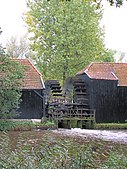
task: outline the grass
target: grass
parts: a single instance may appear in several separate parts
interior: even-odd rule
[[[98,123],[96,124],[95,125],[95,129],[127,129],[127,123]]]
[[[13,121],[9,120],[0,120],[0,131],[11,131],[9,130],[14,131],[28,131],[34,129],[51,129],[56,128],[56,127],[55,123],[49,121],[41,123],[34,122],[34,123],[30,121],[15,121],[11,120]]]
[[[49,121],[43,122],[37,123],[39,122],[24,121],[2,120],[0,120],[0,131],[28,131],[34,129],[42,129],[44,130],[57,128],[57,124],[54,124],[56,123]],[[113,130],[111,129],[127,129],[127,123],[95,123],[93,127],[94,129],[98,129],[102,130],[107,129]],[[70,126],[73,127],[73,125]],[[88,126],[87,126],[88,128],[90,127]]]
[[[31,132],[27,132],[24,136],[23,132],[18,138],[17,142],[16,147],[12,149],[11,147],[9,133],[2,133],[0,139],[0,168],[21,169],[29,168],[30,169],[118,169],[122,169],[127,168],[127,152],[126,145],[116,144],[111,143],[113,142],[107,142],[100,140],[88,140],[76,137],[71,138],[63,136],[61,136],[48,131],[44,133],[42,138],[42,133],[34,133],[33,143],[31,140]],[[38,135],[39,137],[38,142],[34,142]]]

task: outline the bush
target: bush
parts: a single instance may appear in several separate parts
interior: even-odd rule
[[[22,65],[17,62],[14,61],[7,57],[4,53],[2,55],[0,51],[0,54],[0,90],[0,117],[1,119],[12,118],[16,117],[18,114],[15,110],[17,109],[19,104],[21,100],[21,98],[20,100],[21,94],[20,90],[22,81],[24,77],[24,69]]]
[[[1,118],[0,123],[0,131],[26,131],[34,129],[52,129],[56,128],[56,124],[53,122],[48,121],[43,123],[37,123],[36,121],[36,123],[29,121],[20,121],[16,120],[18,121],[12,120],[2,120]]]
[[[23,122],[18,121],[4,120],[0,120],[0,131],[11,131],[9,130],[13,131],[12,130],[18,131],[22,131],[31,130],[33,126],[33,123],[31,122],[27,122],[23,121],[25,122],[21,121]]]

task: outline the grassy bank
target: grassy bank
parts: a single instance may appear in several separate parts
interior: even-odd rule
[[[28,131],[34,129],[40,129],[44,130],[49,129],[56,129],[58,127],[55,123],[50,121],[42,122],[33,122],[29,120],[30,121],[20,120],[22,121],[15,120],[17,121],[13,120],[0,120],[0,131]],[[127,123],[96,123],[95,125],[94,123],[93,129],[106,130],[110,130],[117,129],[115,130],[122,129],[120,130],[124,129],[127,129]],[[73,125],[70,126],[73,128]],[[80,127],[79,125],[78,127]],[[66,129],[66,126],[65,127]]]
[[[80,138],[75,137],[73,138],[57,135],[49,131],[46,131],[43,133],[34,132],[34,137],[31,137],[31,132],[21,133],[17,140],[17,145],[15,142],[15,148],[12,149],[10,142],[10,138],[8,133],[1,134],[0,141],[0,168],[18,168],[22,169],[26,168],[33,169],[94,169],[114,169],[112,168],[118,169],[122,169],[127,168],[127,152],[126,145],[118,144],[110,142],[106,142],[101,140],[95,140],[91,139],[88,140]]]
[[[41,123],[29,121],[15,121],[11,120],[13,121],[9,120],[0,120],[0,131],[11,131],[9,130],[14,131],[28,131],[34,129],[52,129],[56,128],[56,127],[55,123],[49,121],[45,122],[39,122]]]
[[[121,129],[122,130],[123,129],[127,129],[127,123],[96,123],[95,125],[95,129],[104,129],[102,130],[107,129],[111,129],[109,130],[117,129],[115,130]]]

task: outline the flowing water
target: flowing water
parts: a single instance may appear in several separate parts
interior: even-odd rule
[[[86,138],[92,138],[101,139],[103,140],[116,142],[120,143],[127,144],[127,130],[95,130],[85,129],[75,128],[70,130],[66,129],[61,129],[55,130],[52,132],[59,134],[61,134],[67,136],[79,136],[83,138],[83,137]]]
[[[105,141],[110,141],[118,143],[127,144],[127,130],[95,130],[85,129],[76,128],[72,129],[66,129],[48,130],[41,130],[23,131],[9,131],[8,133],[10,140],[12,146],[15,146],[17,144],[19,139],[24,141],[22,142],[25,144],[24,142],[25,138],[27,141],[27,143],[34,144],[34,145],[40,143],[45,136],[46,135],[57,135],[71,137],[79,137],[85,140],[88,140],[92,138],[99,139],[101,139]],[[3,132],[0,132],[0,137],[2,133]]]

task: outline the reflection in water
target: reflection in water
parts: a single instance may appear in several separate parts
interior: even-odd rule
[[[24,145],[29,144],[35,147],[42,143],[43,139],[45,136],[52,137],[49,139],[53,140],[56,134],[57,136],[63,134],[61,135],[69,137],[72,136],[77,137],[81,137],[85,139],[85,141],[87,141],[91,138],[101,139],[109,141],[121,142],[122,143],[127,143],[127,130],[119,131],[121,130],[116,131],[116,130],[111,131],[107,130],[96,130],[78,129],[70,129],[72,130],[66,129],[60,129],[51,131],[47,130],[42,130],[34,131],[36,130],[28,131],[9,131],[8,133],[10,145],[12,148],[13,149],[14,149],[20,144]],[[2,132],[1,131],[0,134],[0,138],[2,134]]]
[[[93,139],[94,134],[100,132],[104,131],[73,129],[71,130],[61,129],[58,130],[48,131],[49,130],[35,131],[23,131],[25,132],[17,131],[12,131],[5,134],[0,133],[0,160],[6,167],[0,167],[1,168],[45,168],[45,165],[52,168],[57,164],[59,164],[58,168],[66,168],[66,164],[72,166],[76,165],[74,168],[81,168],[81,167],[80,162],[84,165],[84,162],[87,161],[88,166],[94,166],[92,168],[102,168],[97,166],[103,164],[107,159],[108,161],[108,156],[110,152],[116,152],[115,157],[121,157],[121,153],[127,162],[126,153],[127,155],[126,145],[122,144],[118,144],[113,142],[100,140],[101,139]],[[87,133],[91,133],[91,137],[87,137]],[[8,136],[10,141],[8,145]],[[80,167],[76,167],[78,163],[79,165]],[[85,163],[85,169],[87,167]],[[65,133],[68,134],[69,135],[65,135]],[[72,168],[71,166],[67,168]],[[62,166],[65,164],[65,167]],[[124,165],[124,160],[123,163]]]
[[[51,132],[47,130],[48,131],[44,130],[40,131],[36,131],[32,130],[33,131],[11,131],[7,132],[9,139],[11,148],[14,149],[18,146],[19,143],[23,145],[28,144],[28,143],[33,145],[34,146],[35,146],[40,143],[42,139],[44,136],[45,135]],[[0,138],[2,134],[2,133],[1,131],[0,134]]]

